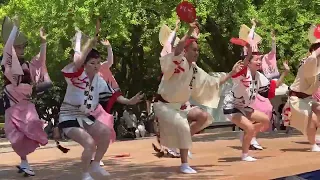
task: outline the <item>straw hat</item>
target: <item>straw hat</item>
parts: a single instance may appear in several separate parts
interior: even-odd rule
[[[89,36],[85,34],[79,30],[78,30],[81,34],[81,43],[80,47],[81,51],[82,52],[85,45],[90,39],[90,36]],[[76,33],[75,35],[72,39],[72,41],[71,39],[73,49],[75,50],[76,40]],[[92,47],[95,49],[96,47],[97,46]]]
[[[4,42],[5,43],[6,43],[13,28],[14,24],[10,18],[6,16],[3,20],[2,27],[2,31],[1,35]],[[25,35],[19,31],[18,30],[14,43],[14,45],[20,45],[27,44],[27,39]]]
[[[254,32],[253,39],[248,39],[249,34],[250,32],[250,28],[244,24],[242,24],[240,28],[239,34],[239,38],[246,41],[246,42],[250,43],[250,44],[252,48],[252,53],[255,54],[260,54],[259,50],[258,45],[262,40],[261,36]],[[243,55],[247,55],[247,49],[245,46],[243,49],[244,53]]]
[[[172,31],[168,26],[164,24],[160,29],[159,36],[159,41],[162,46],[164,46],[166,43]],[[173,46],[175,46],[179,43],[180,39],[176,36]]]

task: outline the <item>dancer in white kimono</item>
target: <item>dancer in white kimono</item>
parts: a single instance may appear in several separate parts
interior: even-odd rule
[[[171,31],[170,28],[165,25],[163,25],[160,31],[159,36],[160,43],[164,46],[161,53],[161,57],[173,52],[180,40],[176,35],[180,25],[180,21],[179,18],[176,22],[175,30]],[[203,117],[207,115],[211,122],[213,119],[212,115],[208,113],[200,108],[196,106],[192,106],[189,101],[187,101],[181,106],[181,110],[186,112],[187,114],[187,118],[189,122],[189,124],[193,123],[196,121],[207,121]],[[177,148],[168,148],[162,145],[160,141],[160,133],[158,132],[157,136],[159,144],[160,144],[160,148],[157,148],[153,143],[152,145],[155,151],[158,153],[157,156],[160,157],[164,156],[166,151],[169,157],[178,158],[180,157],[180,153],[179,153]],[[191,36],[195,39],[198,39],[200,36],[200,30],[198,24],[195,25],[197,25],[194,30]],[[188,152],[188,157],[192,159],[192,154],[190,150]],[[199,132],[192,132],[192,136],[193,135]],[[156,122],[159,124],[159,121]]]
[[[286,125],[293,127],[300,131],[305,135],[306,135],[311,146],[311,151],[316,152],[320,152],[320,147],[316,143],[316,139],[317,129],[319,128],[320,104],[312,96],[317,91],[320,86],[319,76],[320,70],[320,24],[316,25],[313,25],[310,27],[308,37],[311,44],[309,50],[310,54],[308,57],[301,61],[301,65],[298,70],[295,80],[290,87],[289,98],[284,108],[285,121]]]
[[[280,74],[278,70],[276,58],[276,40],[274,32],[272,30],[271,34],[272,42],[272,48],[270,52],[266,54],[262,55],[261,70],[260,72],[270,80],[272,79],[276,79],[280,77]],[[258,95],[251,107],[267,114],[269,118],[270,120],[272,116],[272,105],[269,99]],[[249,28],[246,26],[242,25],[240,30],[239,37],[247,37],[249,32],[252,31],[253,31],[253,37],[250,37],[254,43],[258,46],[262,39],[259,35],[255,33],[255,29],[257,25],[257,23],[255,19],[251,19],[252,26],[250,30],[248,33]],[[256,134],[255,134],[251,141],[250,150],[263,150],[263,147],[258,143],[256,138]],[[240,138],[241,144],[243,139],[244,133],[242,130],[240,133]],[[265,127],[266,130],[269,127]]]
[[[285,71],[277,81],[273,80],[269,81],[265,76],[258,71],[261,67],[261,63],[262,57],[258,51],[256,42],[252,41],[254,32],[252,28],[247,39],[242,39],[248,42],[245,49],[249,52],[245,52],[246,56],[243,64],[244,68],[238,73],[232,77],[233,83],[232,90],[227,93],[224,100],[224,104],[223,111],[226,117],[238,126],[244,130],[244,135],[242,145],[242,157],[241,157],[243,161],[255,161],[256,159],[248,155],[250,143],[254,135],[258,132],[265,126],[269,126],[269,119],[267,115],[257,110],[250,107],[258,94],[266,98],[273,98],[275,95],[275,89],[281,85],[283,81],[285,76],[290,70],[288,65],[284,62]],[[253,55],[251,59],[252,53]]]
[[[197,26],[196,22],[190,24],[190,27],[188,32],[179,42],[174,51],[160,58],[161,69],[163,74],[154,105],[155,114],[159,121],[160,125],[161,143],[167,147],[178,148],[180,149],[181,162],[180,171],[184,173],[198,173],[188,165],[188,150],[191,148],[192,142],[191,136],[203,129],[212,123],[212,122],[206,113],[201,113],[202,117],[198,116],[198,120],[189,125],[187,117],[188,112],[180,110],[181,106],[190,99],[190,97],[198,103],[211,108],[216,108],[218,104],[219,94],[219,86],[228,80],[231,76],[241,65],[240,63],[236,63],[231,73],[224,77],[216,78],[209,75],[195,64],[198,57],[198,45],[196,39],[191,37],[192,34]]]
[[[100,54],[97,50],[92,49],[93,45],[97,41],[97,37],[96,37],[89,40],[84,47],[80,57],[65,67],[62,71],[68,84],[64,100],[60,108],[59,125],[67,136],[84,147],[81,159],[82,161],[82,180],[94,180],[90,174],[91,173],[96,173],[102,176],[107,176],[110,174],[98,164],[100,162],[108,148],[110,142],[115,140],[111,138],[114,133],[113,124],[113,116],[107,113],[99,103],[100,99],[113,99],[122,104],[133,105],[141,101],[144,95],[139,93],[131,99],[124,98],[120,92],[116,92],[99,74],[100,63],[101,59]],[[90,167],[91,158],[95,152],[95,157]],[[96,28],[97,34],[98,34],[100,28]]]

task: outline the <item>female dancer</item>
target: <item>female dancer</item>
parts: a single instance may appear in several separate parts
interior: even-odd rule
[[[284,108],[284,113],[289,109],[290,113],[287,114],[290,125],[291,126],[297,129],[306,135],[311,145],[311,151],[316,152],[320,152],[320,147],[316,143],[316,138],[317,128],[319,128],[319,122],[318,118],[320,115],[320,105],[311,96],[316,92],[320,85],[319,80],[320,67],[319,63],[320,59],[320,23],[316,26],[312,25],[309,31],[309,35],[308,35],[311,45],[309,49],[310,54],[307,58],[303,60],[301,65],[298,70],[295,80],[290,87],[289,98],[287,104],[290,108]]]
[[[277,67],[276,56],[276,41],[274,31],[271,32],[272,44],[272,50],[267,54],[263,55],[262,59],[261,68],[263,75],[265,75],[269,80],[277,78],[279,78],[279,72]],[[251,106],[252,108],[264,113],[268,116],[269,119],[271,119],[272,115],[273,106],[268,98],[265,98],[258,94],[255,100]],[[255,150],[263,150],[263,147],[257,142],[256,137],[257,133],[256,135],[255,133],[250,143],[250,149]],[[251,30],[254,32],[257,23],[256,22],[254,18],[250,21],[252,22],[252,26]],[[243,130],[240,133],[240,141],[242,142],[244,134]],[[266,130],[270,126],[267,126],[263,128]]]
[[[40,119],[36,111],[35,105],[30,101],[33,90],[33,85],[35,85],[35,92],[41,92],[51,87],[52,85],[51,81],[47,73],[45,65],[46,59],[46,35],[43,28],[40,29],[41,46],[39,55],[33,58],[30,63],[24,62],[24,52],[25,44],[14,44],[16,35],[17,35],[19,23],[17,17],[14,21],[14,25],[4,47],[3,58],[1,63],[5,78],[5,89],[4,89],[6,100],[5,121],[5,133],[11,144],[13,149],[21,158],[21,163],[18,167],[20,173],[23,172],[27,175],[35,176],[35,174],[28,162],[27,155],[35,151],[40,145],[45,146],[48,142],[47,135],[43,130],[43,123]],[[7,21],[11,21],[8,18]]]
[[[110,174],[98,164],[99,163],[107,150],[110,141],[114,141],[115,137],[113,126],[113,116],[107,113],[98,102],[102,99],[107,100],[108,98],[110,103],[116,101],[122,104],[127,104],[132,105],[140,102],[143,96],[139,93],[131,99],[124,98],[120,93],[115,91],[112,87],[103,80],[98,73],[100,68],[100,53],[96,50],[92,49],[93,44],[97,41],[97,36],[87,42],[79,58],[76,58],[74,62],[66,66],[62,71],[68,84],[65,97],[60,109],[59,125],[63,130],[66,135],[84,147],[81,159],[82,159],[83,180],[93,180],[89,172],[90,160],[95,152],[95,158],[91,164],[90,171],[93,173],[97,173],[103,176],[107,176]],[[96,29],[97,35],[99,28]]]
[[[113,55],[112,48],[108,40],[104,40],[100,42],[105,46],[106,46],[108,50],[108,54],[107,61],[101,63],[101,67],[99,71],[100,76],[116,91],[119,91],[119,92],[116,93],[120,93],[120,91],[118,84],[112,74],[110,70],[110,68],[113,63]],[[77,29],[77,32],[75,36],[75,45],[74,49],[75,51],[74,58],[74,62],[78,61],[81,56],[81,47],[82,33],[81,31]],[[100,102],[105,111],[110,114],[111,112],[112,107],[115,101],[115,99],[111,101],[113,102],[108,103],[109,98],[107,99],[103,98],[105,99],[100,99]],[[115,139],[116,135],[114,131],[110,132],[112,133],[111,144]],[[98,19],[97,23],[97,27],[96,28],[98,29],[100,25],[100,21]],[[99,165],[104,166],[104,164],[101,160]],[[93,162],[95,155],[95,153],[94,152],[92,159]]]
[[[269,81],[264,75],[258,72],[261,66],[261,60],[262,56],[258,52],[257,48],[257,44],[253,43],[253,36],[254,32],[251,30],[248,37],[249,42],[252,44],[246,57],[244,61],[244,68],[238,73],[232,77],[233,83],[232,91],[228,92],[224,100],[224,104],[223,111],[227,118],[244,130],[244,136],[242,144],[242,161],[255,161],[256,159],[248,155],[251,140],[255,132],[259,132],[263,126],[269,126],[269,120],[267,115],[251,108],[250,106],[256,98],[257,93],[267,98],[273,98],[275,94],[275,90],[283,81],[286,73],[288,73],[289,69],[288,65],[285,62],[284,65],[286,70],[277,81],[273,80]],[[254,47],[254,52],[252,52],[252,47]],[[251,54],[254,56],[251,59]],[[257,122],[254,124],[251,122]]]

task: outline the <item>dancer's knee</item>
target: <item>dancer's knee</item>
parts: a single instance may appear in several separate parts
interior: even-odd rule
[[[84,145],[84,151],[86,151],[94,153],[96,149],[96,145],[95,141],[91,138],[89,139],[87,139],[85,144]]]

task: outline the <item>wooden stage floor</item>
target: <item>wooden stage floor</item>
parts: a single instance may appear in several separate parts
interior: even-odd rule
[[[156,142],[155,138],[151,138],[139,140],[117,142],[111,145],[109,150],[103,160],[106,165],[105,167],[111,174],[110,179],[129,180],[137,179],[141,180],[160,179],[234,179],[253,180],[272,179],[280,177],[293,175],[320,169],[320,153],[314,153],[309,151],[309,147],[305,137],[298,134],[293,134],[289,135],[279,133],[277,134],[265,134],[257,140],[267,149],[260,151],[251,151],[250,153],[259,160],[255,162],[244,162],[240,161],[240,145],[237,132],[224,132],[215,134],[204,134],[194,137],[194,141],[192,150],[194,158],[190,160],[190,165],[199,172],[195,175],[184,175],[179,173],[180,159],[160,158],[155,157],[151,144]],[[28,158],[36,173],[36,177],[30,177],[27,179],[42,180],[80,180],[81,174],[79,163],[82,150],[81,146],[70,146],[71,150],[68,154],[63,154],[56,148],[38,150]],[[24,179],[21,174],[18,174],[15,167],[19,162],[18,157],[13,153],[2,153],[0,156],[0,180]],[[120,158],[115,158],[114,155],[122,153],[130,153],[130,157]]]

